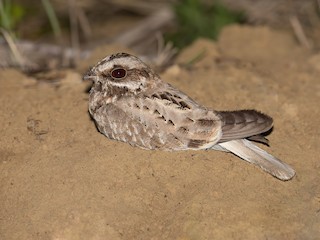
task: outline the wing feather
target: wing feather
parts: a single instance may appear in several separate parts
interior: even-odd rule
[[[217,112],[220,116],[222,123],[222,136],[219,142],[224,142],[236,139],[248,138],[257,135],[259,135],[271,129],[273,125],[273,119],[267,115],[262,113],[255,110],[241,110],[239,111],[223,111]]]

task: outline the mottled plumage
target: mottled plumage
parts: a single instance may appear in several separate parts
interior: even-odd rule
[[[254,110],[226,111],[215,111],[200,105],[186,95],[166,82],[162,81],[158,75],[137,57],[124,53],[119,53],[104,58],[86,73],[84,79],[93,80],[93,85],[90,92],[89,105],[89,111],[94,120],[99,131],[109,138],[125,142],[144,149],[177,150],[188,150],[213,149],[231,152],[247,161],[257,165],[274,176],[282,180],[289,180],[296,174],[292,168],[256,146],[249,140],[264,142],[266,141],[261,134],[272,128],[273,120],[269,116]]]

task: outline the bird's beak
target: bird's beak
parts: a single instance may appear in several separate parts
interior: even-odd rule
[[[84,73],[83,80],[85,81],[89,80],[90,81],[95,81],[97,79],[97,75],[95,73],[91,68],[85,75]]]

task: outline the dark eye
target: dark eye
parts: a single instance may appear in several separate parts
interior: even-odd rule
[[[124,78],[127,74],[127,71],[125,69],[121,68],[116,68],[112,70],[111,73],[112,78],[116,79],[120,79]]]

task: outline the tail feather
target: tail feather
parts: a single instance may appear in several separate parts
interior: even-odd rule
[[[265,171],[277,178],[284,181],[289,180],[295,175],[295,171],[288,165],[265,151],[261,149],[253,143],[248,140],[244,139],[237,140],[233,140],[217,144],[223,149],[231,152],[243,159],[249,162],[258,166]]]

